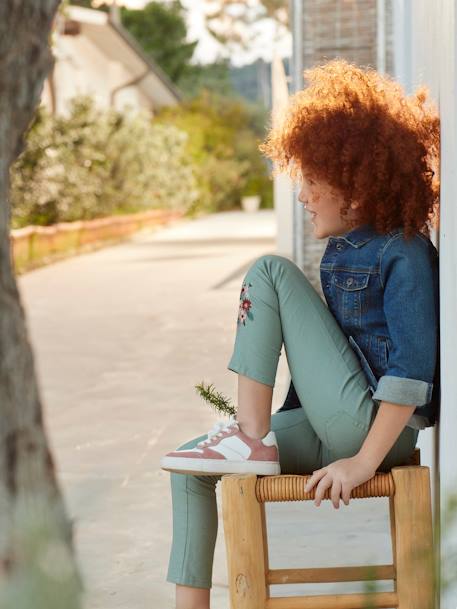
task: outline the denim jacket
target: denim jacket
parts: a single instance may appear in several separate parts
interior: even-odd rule
[[[440,386],[439,339],[439,253],[429,238],[418,233],[409,241],[405,240],[402,227],[385,234],[377,234],[369,223],[338,236],[330,236],[320,264],[321,285],[327,304],[359,359],[368,381],[373,399],[378,405],[382,400],[398,404],[417,405],[407,425],[417,429],[433,426],[438,415]],[[300,404],[292,383],[282,411]]]

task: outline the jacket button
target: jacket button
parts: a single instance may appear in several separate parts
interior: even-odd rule
[[[353,278],[348,278],[346,282],[347,285],[351,285],[353,282]]]
[[[339,243],[336,245],[336,249],[339,250],[343,249],[343,245]]]

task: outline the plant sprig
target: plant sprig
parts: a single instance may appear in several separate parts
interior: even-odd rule
[[[206,387],[203,381],[199,384],[195,385],[197,391],[203,399],[209,403],[216,411],[228,415],[236,415],[237,410],[231,403],[230,398],[225,397],[221,392],[216,391],[213,383],[207,384]]]

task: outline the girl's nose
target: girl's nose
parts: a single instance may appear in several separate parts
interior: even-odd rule
[[[305,192],[302,190],[301,190],[298,195],[298,200],[302,203],[306,204],[308,203],[308,199]]]

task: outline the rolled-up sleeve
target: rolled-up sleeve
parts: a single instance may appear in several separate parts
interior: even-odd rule
[[[383,297],[383,307],[390,337],[388,344],[388,365],[384,375],[380,377],[373,399],[382,400],[398,404],[422,406],[429,403],[432,396],[433,384],[437,355],[438,333],[438,315],[436,294],[438,265],[426,242],[417,236],[408,241],[401,235],[388,243],[381,257],[380,275],[384,290]]]

